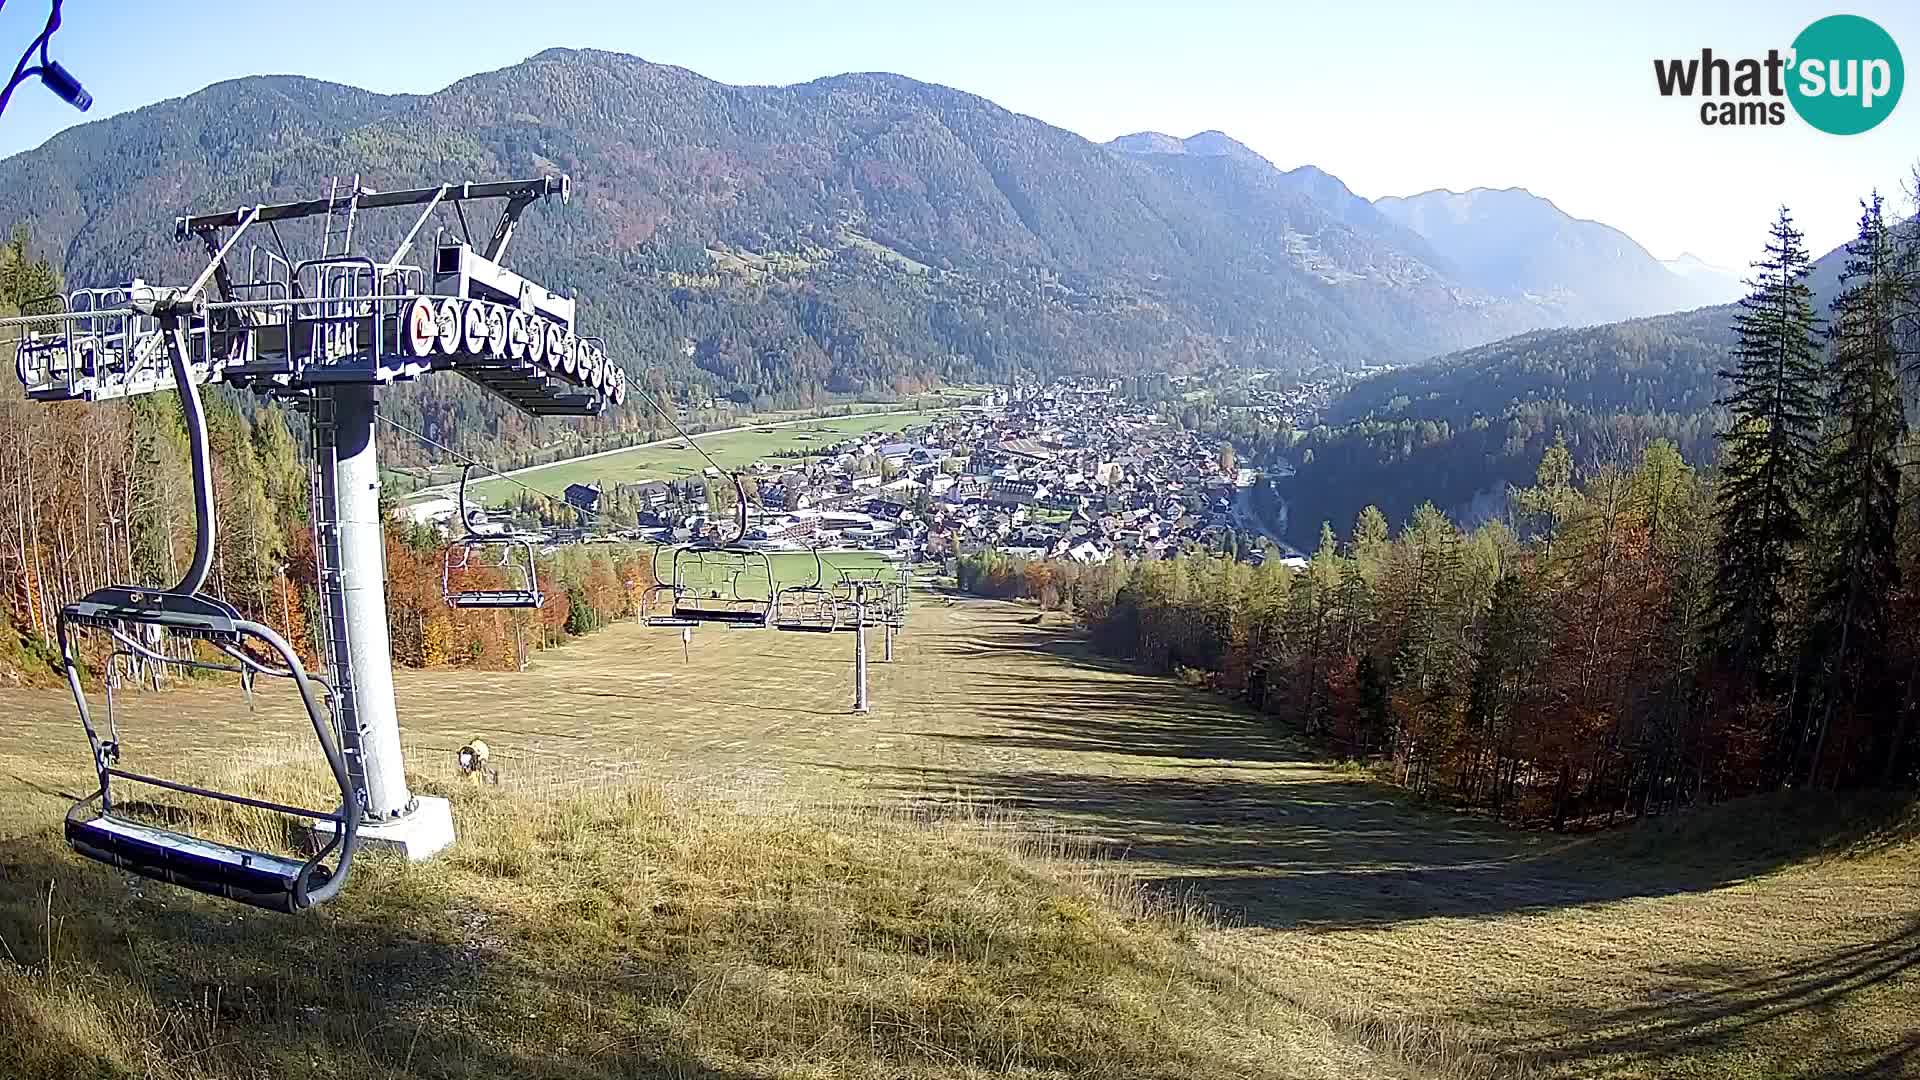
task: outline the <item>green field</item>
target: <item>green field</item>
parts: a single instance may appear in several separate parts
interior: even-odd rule
[[[877,552],[823,552],[817,565],[812,553],[770,552],[764,565],[752,554],[712,553],[688,553],[681,556],[681,584],[693,589],[724,588],[726,582],[737,580],[739,596],[765,600],[769,575],[775,589],[814,584],[817,576],[822,586],[831,586],[843,578],[875,578],[891,582],[893,564]],[[664,546],[656,550],[656,577],[664,583],[674,580],[674,548]]]
[[[939,414],[930,410],[855,417],[825,418],[782,427],[694,436],[699,445],[724,468],[741,468],[777,452],[824,447],[853,436],[875,433],[894,433],[929,421]],[[706,458],[681,439],[659,444],[636,447],[603,456],[557,462],[516,474],[515,480],[556,495],[572,484],[600,481],[607,484],[659,479],[674,479],[698,474],[708,464]],[[510,481],[495,478],[471,484],[468,497],[483,503],[503,502],[516,489]]]

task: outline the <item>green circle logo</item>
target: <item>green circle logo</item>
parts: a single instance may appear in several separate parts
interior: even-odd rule
[[[1796,36],[1786,94],[1799,117],[1818,130],[1835,135],[1852,135],[1871,130],[1889,115],[1900,98],[1905,78],[1901,55],[1891,36],[1873,21],[1856,15],[1836,15],[1818,19]]]

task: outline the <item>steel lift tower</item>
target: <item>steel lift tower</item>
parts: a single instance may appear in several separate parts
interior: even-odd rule
[[[534,203],[569,195],[567,176],[534,179],[380,192],[336,181],[326,198],[178,218],[175,239],[202,243],[209,259],[192,283],[176,288],[136,280],[117,287],[79,289],[57,299],[51,312],[1,322],[22,327],[16,369],[30,399],[99,401],[167,391],[195,397],[189,420],[198,416],[197,386],[220,383],[281,399],[310,416],[313,477],[312,517],[325,658],[338,736],[355,800],[359,842],[384,842],[422,859],[454,841],[447,802],[413,795],[405,783],[393,689],[386,613],[375,423],[380,388],[442,371],[458,373],[531,415],[588,416],[625,401],[627,377],[606,358],[600,340],[578,333],[576,302],[506,269],[505,254],[523,213]],[[396,247],[383,257],[355,252],[356,225],[362,213],[404,207],[416,215]],[[319,256],[293,262],[280,242],[278,222],[321,217]],[[438,231],[424,267],[408,259],[436,210],[450,206],[460,215],[461,234]],[[124,604],[82,612],[129,643],[144,616]],[[492,231],[477,249],[464,239],[466,206],[503,203]],[[194,877],[195,850],[165,852],[165,874],[128,856],[128,869],[169,880]],[[156,590],[158,608],[198,609],[165,590]],[[273,244],[251,246],[243,261],[234,254],[243,236]],[[215,893],[204,880],[180,882]],[[110,769],[102,763],[102,803]],[[180,633],[180,616],[164,627]]]

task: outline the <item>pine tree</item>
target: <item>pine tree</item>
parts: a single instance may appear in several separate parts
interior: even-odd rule
[[[1301,720],[1311,731],[1323,730],[1326,701],[1325,684],[1337,645],[1337,603],[1342,564],[1336,539],[1329,524],[1323,522],[1319,546],[1305,570],[1296,577],[1289,597],[1291,604],[1290,620],[1298,637],[1297,651],[1303,660],[1306,685],[1303,696]]]
[[[1720,533],[1716,557],[1712,632],[1716,653],[1748,688],[1774,693],[1788,600],[1783,590],[1808,539],[1806,512],[1817,459],[1821,380],[1817,319],[1806,280],[1811,268],[1808,253],[1788,211],[1782,207],[1735,322],[1738,339],[1733,367],[1719,373],[1729,386],[1722,403],[1730,413],[1729,427],[1720,434],[1722,454],[1717,511]]]
[[[1483,761],[1487,772],[1484,782],[1490,805],[1498,814],[1518,763],[1515,748],[1519,725],[1514,714],[1545,650],[1544,636],[1528,584],[1516,575],[1505,575],[1495,583],[1470,682],[1466,717],[1479,748],[1489,752]],[[1473,795],[1482,781],[1471,774],[1462,785],[1464,794]],[[1476,772],[1484,764],[1477,754],[1471,765]]]
[[[1536,483],[1533,487],[1512,491],[1512,502],[1528,535],[1542,538],[1546,555],[1551,556],[1554,542],[1579,503],[1579,494],[1572,484],[1573,464],[1571,452],[1566,443],[1564,431],[1556,431],[1555,440],[1546,450],[1536,471]]]
[[[1871,724],[1888,697],[1884,659],[1894,594],[1899,585],[1898,522],[1900,487],[1899,451],[1907,430],[1899,383],[1897,329],[1904,303],[1896,248],[1877,193],[1865,205],[1857,238],[1849,244],[1842,294],[1834,301],[1826,433],[1815,489],[1815,524],[1820,546],[1805,653],[1807,715],[1814,744],[1807,769],[1808,783],[1819,783],[1835,721],[1859,720]]]
[[[25,224],[16,224],[9,239],[0,245],[0,316],[44,313],[59,307],[40,303],[60,292],[61,286],[59,274],[47,259],[32,257],[33,244],[30,231]]]

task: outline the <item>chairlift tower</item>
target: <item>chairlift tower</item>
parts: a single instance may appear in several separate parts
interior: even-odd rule
[[[359,837],[400,847],[411,858],[425,858],[454,840],[446,801],[416,797],[406,787],[394,697],[386,613],[375,423],[380,388],[443,371],[458,373],[531,415],[590,416],[625,401],[627,378],[605,355],[601,340],[578,333],[576,302],[505,268],[505,252],[527,207],[570,193],[566,175],[534,179],[380,192],[336,180],[325,198],[177,218],[176,240],[202,242],[209,260],[191,284],[171,288],[136,279],[121,286],[77,289],[57,300],[57,311],[0,322],[22,328],[15,369],[30,399],[103,401],[171,390],[186,399],[197,385],[220,383],[279,399],[310,416],[312,459],[312,516],[324,650],[347,768],[360,803]],[[356,224],[364,212],[402,208],[418,212],[402,240],[385,258],[355,252]],[[286,253],[277,223],[323,217],[319,256],[296,262]],[[437,208],[459,211],[463,235],[437,233],[425,268],[407,260]],[[464,237],[466,205],[504,202],[493,229],[477,249]],[[256,242],[241,263],[235,247],[250,234]],[[210,548],[209,517],[200,524]]]
[[[862,714],[870,712],[868,692],[866,627],[867,621],[868,582],[860,581],[853,584],[855,611],[854,631],[856,635],[855,656],[855,697],[851,712]]]

